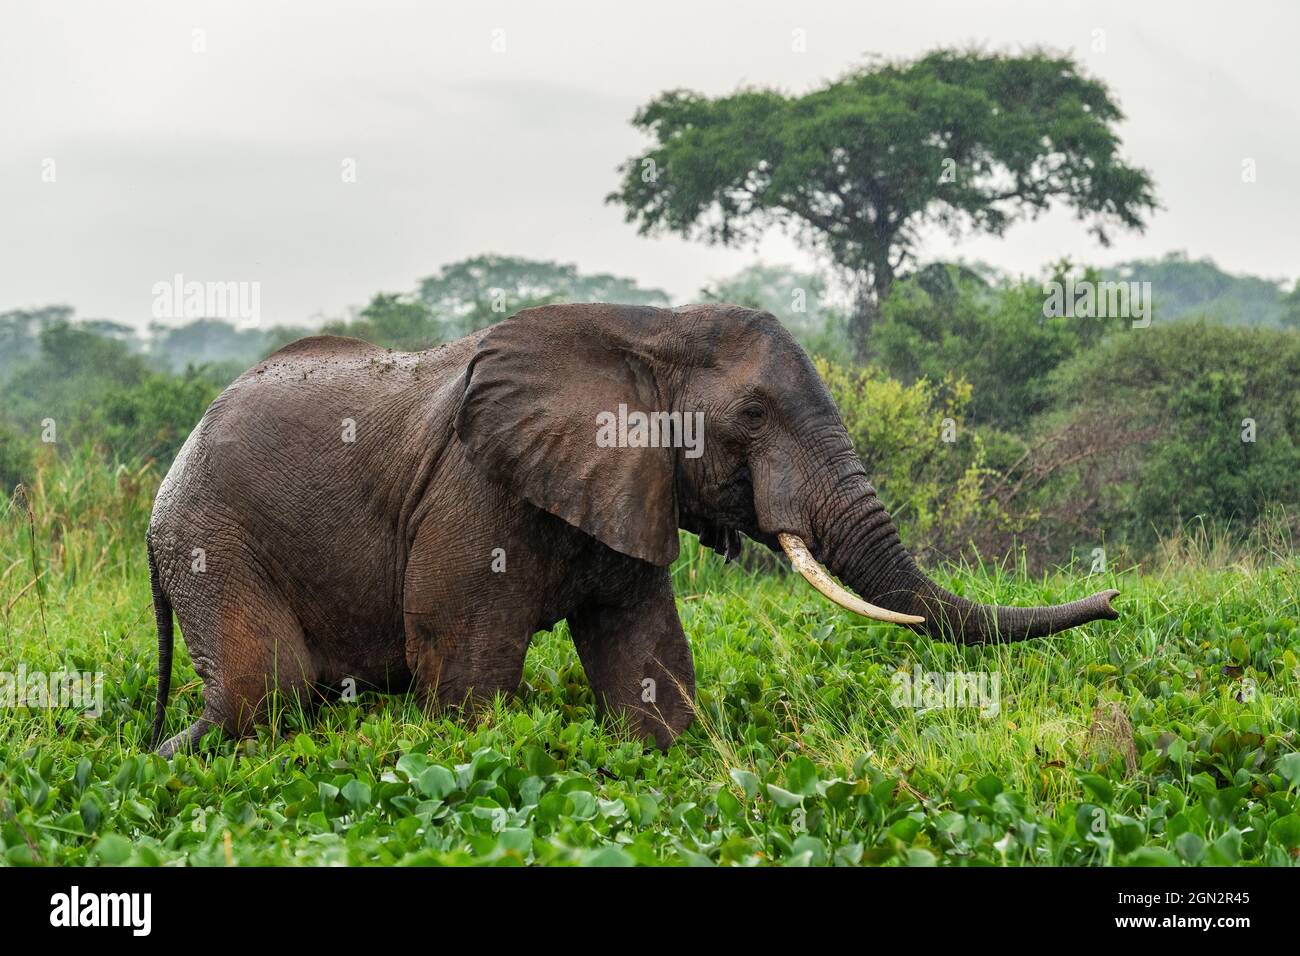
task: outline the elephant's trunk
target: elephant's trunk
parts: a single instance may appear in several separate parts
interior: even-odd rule
[[[833,514],[826,514],[814,529],[813,554],[868,603],[869,607],[925,618],[923,622],[906,625],[931,637],[969,643],[1022,640],[1055,633],[1091,621],[1118,617],[1109,601],[1119,592],[1112,590],[1099,592],[1087,598],[1061,605],[1038,607],[1014,607],[978,604],[937,586],[920,569],[904,548],[893,522],[865,476],[840,485],[853,493]]]

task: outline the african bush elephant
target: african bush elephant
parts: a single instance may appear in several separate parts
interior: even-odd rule
[[[203,716],[157,749],[164,757],[193,744],[213,725],[239,736],[265,715],[268,692],[276,688],[306,699],[351,680],[359,689],[420,690],[433,704],[458,706],[518,688],[531,635],[565,618],[598,702],[665,747],[692,722],[693,657],[676,611],[669,572],[683,527],[726,556],[736,555],[740,533],[786,554],[820,591],[851,609],[932,635],[967,642],[1025,639],[1115,615],[1109,590],[1072,603],[1038,609],[977,605],[930,582],[904,549],[809,358],[771,314],[729,306],[694,306],[671,310],[610,305],[556,305],[524,310],[487,330],[428,351],[402,354],[333,335],[307,338],[285,347],[243,375],[215,400],[185,444],[158,491],[147,539],[161,656],[154,743],[161,737],[171,672],[173,607],[204,688]],[[822,564],[863,597],[851,595],[827,575]]]

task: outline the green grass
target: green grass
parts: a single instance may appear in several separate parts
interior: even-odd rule
[[[1041,581],[987,567],[939,575],[965,594],[1016,604],[1066,600],[1115,585],[1121,618],[1042,641],[980,649],[937,644],[895,627],[869,624],[829,606],[797,578],[747,574],[689,543],[675,571],[681,612],[697,660],[699,717],[695,725],[668,753],[658,753],[601,722],[564,626],[534,640],[521,693],[475,718],[427,718],[409,697],[375,695],[328,706],[310,720],[286,705],[257,737],[165,762],[147,753],[157,663],[142,536],[157,475],[148,468],[106,469],[87,452],[66,462],[46,461],[30,493],[32,515],[19,500],[4,513],[0,538],[0,670],[103,672],[104,713],[97,718],[52,709],[0,709],[0,858],[10,863],[273,864],[846,864],[927,865],[1293,863],[1300,840],[1300,566],[1294,554],[1269,564],[1240,562],[1152,574],[1063,575]],[[896,706],[892,675],[913,670],[978,673],[1000,680],[999,709]],[[179,640],[168,728],[177,731],[201,709],[201,687]]]

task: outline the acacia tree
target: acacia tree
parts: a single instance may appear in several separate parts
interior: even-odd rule
[[[667,231],[720,244],[744,243],[772,224],[782,224],[824,250],[851,277],[857,298],[853,330],[859,349],[895,279],[915,264],[919,232],[925,224],[938,224],[957,236],[969,230],[999,235],[1017,219],[1036,216],[1057,200],[1070,205],[1103,245],[1115,227],[1144,228],[1144,215],[1156,207],[1148,174],[1121,161],[1115,128],[1123,116],[1102,82],[1086,77],[1072,59],[1035,50],[1021,57],[942,49],[910,62],[879,62],[799,98],[754,88],[714,99],[681,89],[664,93],[638,111],[632,122],[655,140],[652,149],[622,164],[623,185],[606,199],[622,205],[641,233]]]

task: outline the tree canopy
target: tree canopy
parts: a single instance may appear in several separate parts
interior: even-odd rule
[[[1151,283],[1153,289],[1158,291],[1158,307],[1154,317],[1159,323],[1187,318],[1206,318],[1220,324],[1235,325],[1284,326],[1288,325],[1288,302],[1300,303],[1300,298],[1294,291],[1287,295],[1277,281],[1255,275],[1236,275],[1225,271],[1208,258],[1190,259],[1185,252],[1170,252],[1161,258],[1128,261],[1104,270],[1103,278]]]
[[[553,302],[615,302],[627,304],[668,305],[669,298],[662,290],[641,288],[635,280],[605,273],[580,275],[576,265],[490,254],[476,256],[447,265],[419,283],[418,298],[448,325],[448,337],[455,337],[484,327],[522,308]]]
[[[895,278],[915,262],[920,229],[935,223],[958,235],[971,230],[999,235],[1016,220],[1037,215],[1057,201],[1070,205],[1103,245],[1116,228],[1142,228],[1156,201],[1148,173],[1121,160],[1116,126],[1124,117],[1102,82],[1085,76],[1073,59],[1038,51],[1018,56],[941,49],[911,62],[879,62],[800,97],[754,88],[715,98],[683,90],[665,92],[637,112],[632,123],[653,138],[652,148],[622,164],[622,186],[606,198],[622,206],[641,232],[667,231],[726,245],[748,241],[773,224],[788,226],[824,251],[855,280],[861,315],[887,297]]]

